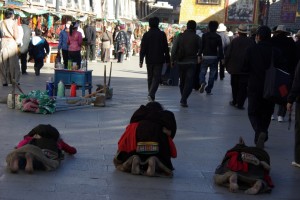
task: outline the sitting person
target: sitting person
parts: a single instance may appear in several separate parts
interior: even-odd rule
[[[64,157],[62,151],[73,155],[77,152],[76,148],[72,147],[67,144],[60,138],[60,134],[56,128],[50,125],[40,124],[34,128],[27,134],[25,135],[23,140],[15,147],[16,149],[9,153],[6,159],[8,169],[13,173],[17,173],[19,169],[25,169],[26,172],[31,173],[35,170],[54,170],[59,166],[60,162]]]
[[[269,175],[270,169],[270,158],[267,152],[260,148],[254,147],[250,147],[246,146],[242,138],[240,138],[240,142],[231,149],[227,151],[223,160],[221,164],[217,168],[215,172],[214,178],[214,182],[218,185],[225,186],[229,188],[230,192],[236,192],[240,189],[245,190],[245,194],[253,195],[259,193],[270,192],[274,186],[271,179]]]
[[[177,154],[175,145],[172,140],[175,136],[177,127],[174,114],[170,111],[164,110],[161,104],[157,102],[149,102],[146,106],[142,105],[140,108],[136,110],[131,118],[130,123],[121,137],[118,143],[118,151],[113,161],[115,166],[118,170],[138,175],[155,176],[163,176],[172,177],[174,169],[170,158],[176,158]]]

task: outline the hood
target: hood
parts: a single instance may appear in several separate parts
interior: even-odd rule
[[[39,36],[33,36],[32,39],[32,44],[35,46],[43,42],[45,40]]]

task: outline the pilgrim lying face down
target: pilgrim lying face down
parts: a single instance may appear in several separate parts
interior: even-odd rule
[[[117,152],[113,161],[116,168],[121,171],[131,173],[136,175],[157,176],[161,176],[172,177],[174,168],[171,161],[171,158],[176,158],[177,156],[176,148],[173,140],[175,136],[177,128],[175,117],[171,111],[165,110],[161,104],[157,102],[151,102],[146,105],[141,105],[132,115],[130,122],[125,131],[119,140]]]
[[[60,134],[56,128],[48,124],[49,125],[40,124],[34,128],[27,134],[24,137],[18,144],[15,148],[16,149],[12,151],[6,156],[7,168],[13,173],[17,173],[20,169],[24,169],[27,173],[33,173],[34,170],[48,170],[46,171],[54,170],[59,167],[60,163],[64,158],[63,152],[73,155],[77,153],[77,149],[73,147],[64,142]]]

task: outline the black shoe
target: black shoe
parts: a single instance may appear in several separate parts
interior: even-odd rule
[[[267,134],[265,132],[261,132],[259,135],[256,145],[257,149],[258,148],[264,149],[264,144],[266,140],[267,136]]]
[[[27,75],[29,73],[26,72],[22,72],[22,75]]]
[[[207,84],[203,83],[202,83],[199,89],[199,92],[202,93],[204,92],[205,86]]]
[[[245,107],[243,106],[238,106],[237,104],[236,108],[240,110],[245,110]]]
[[[155,100],[156,99],[150,96],[147,97],[147,98],[149,102],[154,102]]]
[[[188,107],[188,104],[186,103],[180,103],[181,107]]]
[[[230,105],[234,107],[236,107],[236,103],[234,101],[230,101],[229,104]]]
[[[2,85],[4,86],[8,86],[8,84],[6,83],[4,84]]]

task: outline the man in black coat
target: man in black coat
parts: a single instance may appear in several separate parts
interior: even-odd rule
[[[172,66],[175,61],[178,63],[180,78],[180,88],[181,98],[180,103],[182,107],[188,107],[187,100],[192,91],[193,87],[194,80],[194,75],[196,70],[196,66],[200,63],[200,59],[201,39],[196,33],[196,22],[193,20],[189,20],[187,24],[187,29],[175,39],[173,45],[171,54]]]
[[[160,83],[161,75],[162,71],[162,67],[164,63],[168,63],[169,65],[170,59],[168,44],[166,34],[158,28],[159,22],[159,18],[155,17],[149,19],[150,30],[144,34],[141,42],[140,59],[140,69],[143,65],[144,58],[146,58],[147,71],[148,79],[148,101],[154,101],[157,90]]]
[[[91,24],[86,28],[85,35],[87,42],[87,59],[91,61],[96,62],[95,58],[96,52],[95,54],[96,44],[96,33],[95,22],[91,22]]]
[[[248,116],[251,124],[255,132],[255,137],[254,141],[257,147],[264,148],[264,144],[268,139],[268,130],[270,123],[275,104],[274,103],[263,98],[263,94],[266,70],[270,67],[272,58],[272,50],[273,52],[273,58],[274,64],[279,63],[280,55],[275,52],[279,51],[274,51],[270,40],[271,38],[271,31],[269,27],[265,26],[262,26],[258,28],[255,40],[256,40],[257,44],[247,49],[247,51],[243,68],[243,71],[249,73],[248,86]]]

